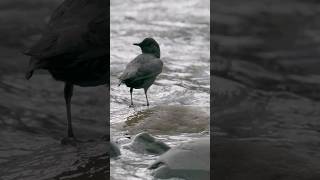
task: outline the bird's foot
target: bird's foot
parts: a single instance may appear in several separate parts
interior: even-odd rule
[[[82,141],[77,140],[75,137],[66,137],[62,139],[61,142],[62,145],[70,145],[75,146]]]
[[[105,135],[100,138],[105,141],[110,141],[110,136],[109,135]]]
[[[149,104],[143,104],[143,106],[145,106],[149,107]]]
[[[134,108],[134,104],[130,104],[129,107],[130,108]]]

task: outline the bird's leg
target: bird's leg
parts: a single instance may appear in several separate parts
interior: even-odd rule
[[[132,98],[133,88],[130,88],[131,102],[130,107],[133,107],[133,102]]]
[[[71,99],[73,92],[73,84],[69,83],[65,83],[64,91],[64,95],[66,103],[67,115],[67,127],[68,137],[72,137],[73,138],[74,136],[72,127],[71,114]]]
[[[147,90],[149,90],[145,88],[144,90],[146,98],[147,104],[148,107],[149,105],[148,97],[147,94]]]

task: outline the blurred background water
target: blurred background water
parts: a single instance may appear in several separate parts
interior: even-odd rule
[[[140,42],[147,37],[152,37],[159,43],[161,50],[161,58],[164,63],[163,71],[148,91],[148,95],[150,103],[150,109],[157,109],[164,106],[191,106],[196,110],[202,111],[206,114],[209,114],[210,92],[210,60],[210,0],[204,0],[173,1],[139,0],[129,1],[119,0],[112,0],[110,4],[110,62],[111,66],[110,77],[111,81],[110,104],[111,117],[110,121],[111,127],[111,138],[120,146],[132,141],[126,137],[132,137],[134,134],[127,135],[127,131],[121,129],[130,117],[137,117],[138,121],[146,116],[149,111],[147,107],[143,106],[145,103],[145,98],[143,90],[133,90],[133,100],[135,104],[135,108],[129,108],[130,100],[129,88],[124,85],[118,87],[118,78],[126,65],[142,51],[139,48],[131,44]],[[117,160],[111,160],[111,176],[115,179],[135,179],[139,180],[144,179],[152,179],[149,172],[146,168],[158,157],[151,155],[143,155],[132,152],[129,150],[121,148],[122,154]],[[204,136],[203,134],[197,133],[168,134],[160,133],[155,136],[173,147],[177,144]]]
[[[108,133],[106,125],[107,115],[107,88],[103,86],[91,88],[84,88],[76,87],[72,101],[72,112],[75,135],[81,140],[91,142],[84,142],[75,147],[71,146],[62,146],[59,141],[66,136],[66,113],[63,95],[63,83],[55,81],[46,71],[39,71],[28,81],[23,77],[28,63],[28,58],[21,53],[39,38],[42,30],[54,10],[63,0],[32,0],[28,1],[16,0],[2,0],[0,4],[0,118],[0,180],[22,179],[26,180],[43,179],[83,179],[94,178],[103,179],[107,178],[109,169],[108,162],[106,141],[102,137]]]
[[[229,0],[217,1],[212,4],[213,16],[212,21],[213,27],[211,56],[214,61],[212,72],[213,92],[215,99],[213,111],[214,122],[213,126],[215,141],[213,152],[219,154],[214,161],[214,178],[219,179],[237,180],[246,179],[303,179],[320,179],[319,170],[320,165],[319,147],[320,125],[319,121],[320,109],[319,99],[320,95],[319,30],[319,2],[310,0],[304,1],[297,0],[291,1],[286,0],[282,1],[267,0],[257,1],[247,0],[243,1]],[[246,173],[247,168],[252,170]],[[235,145],[229,146],[228,142]]]

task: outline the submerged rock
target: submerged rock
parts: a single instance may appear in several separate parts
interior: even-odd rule
[[[149,134],[144,132],[135,136],[135,137],[132,142],[128,145],[123,146],[124,148],[129,149],[135,152],[139,153],[154,154],[158,155],[162,154],[170,149],[170,147],[163,142],[158,140]]]
[[[210,180],[210,137],[205,137],[207,138],[203,138],[185,143],[171,149],[159,157],[149,168],[149,169],[153,170],[152,175],[158,178],[166,179],[175,177],[179,178],[183,178],[187,180]]]
[[[120,155],[121,153],[119,148],[115,143],[111,142],[109,144],[109,152],[110,158],[116,157]]]
[[[193,133],[198,133],[209,129],[209,116],[206,112],[199,110],[199,107],[185,106],[157,106],[152,108],[139,112],[129,117],[128,118],[124,127],[124,130],[126,130],[131,134],[137,134],[141,132],[148,132],[152,134],[168,134]]]

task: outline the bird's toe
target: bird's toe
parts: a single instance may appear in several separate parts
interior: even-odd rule
[[[62,139],[61,142],[62,145],[70,145],[75,146],[79,143],[81,142],[74,137],[66,137]]]
[[[103,135],[101,138],[102,140],[109,141],[110,138],[109,135]]]

